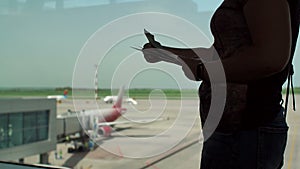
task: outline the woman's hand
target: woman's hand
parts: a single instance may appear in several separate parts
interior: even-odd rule
[[[159,57],[158,58],[159,53],[155,47],[149,43],[146,43],[143,47],[142,51],[144,55],[145,60],[150,63],[154,63],[162,61]]]

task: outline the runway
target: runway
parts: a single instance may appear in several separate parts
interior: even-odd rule
[[[80,169],[96,169],[101,168],[114,169],[118,168],[143,169],[149,168],[158,169],[183,169],[181,168],[199,169],[201,148],[203,140],[201,134],[198,112],[198,98],[193,99],[179,100],[162,100],[158,99],[150,100],[138,100],[139,104],[135,106],[124,103],[124,107],[127,108],[127,113],[118,121],[127,120],[133,121],[132,124],[128,124],[116,125],[117,131],[113,133],[111,138],[98,140],[99,147],[94,151],[78,153],[67,153],[67,144],[57,144],[57,151],[62,150],[63,159],[54,159],[54,152],[50,152],[49,162],[54,165],[66,166],[71,168]],[[300,135],[299,137],[300,113],[299,109],[295,112],[289,110],[288,116],[289,132],[288,142],[285,155],[285,162],[284,169],[296,169],[300,168],[300,153]],[[81,104],[95,108],[105,108],[113,106],[100,101],[95,102],[91,100],[81,100],[76,104]],[[69,109],[73,110],[74,106],[72,100],[67,100],[57,107],[58,113],[63,113]],[[145,124],[133,122],[139,119],[153,119],[153,122]],[[300,97],[298,94],[296,97],[298,109],[300,106],[299,101]],[[34,160],[35,157],[25,158],[25,162]],[[160,118],[163,120],[154,121]]]

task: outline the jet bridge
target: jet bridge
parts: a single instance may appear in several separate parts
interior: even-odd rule
[[[85,135],[85,134],[81,125],[78,119],[77,114],[76,112],[69,111],[67,112],[57,116],[56,120],[57,136],[57,141],[60,142],[65,141],[67,137],[70,138],[70,136],[74,135],[78,133],[80,134],[80,137],[84,137]]]

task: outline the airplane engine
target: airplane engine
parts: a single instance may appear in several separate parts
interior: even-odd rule
[[[101,126],[100,128],[99,126],[98,133],[98,134],[105,137],[109,137],[110,136],[112,132],[112,128],[109,126]]]

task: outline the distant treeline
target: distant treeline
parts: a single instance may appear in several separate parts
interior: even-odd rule
[[[1,98],[12,97],[45,97],[49,95],[62,95],[66,89],[67,91],[68,89],[68,97],[71,98],[73,97],[73,92],[71,87],[62,87],[60,88],[22,88],[0,89],[0,96]],[[181,90],[177,89],[159,89],[161,90],[153,89],[130,89],[126,91],[125,96],[128,96],[133,98],[140,99],[148,98],[149,96],[154,97],[166,97],[169,99],[175,98],[173,99],[179,98],[183,96],[192,97],[197,97],[198,94],[197,89],[185,89]],[[95,96],[95,90],[93,89],[78,89],[74,90],[76,97],[89,98],[91,98]],[[102,98],[109,95],[117,95],[118,93],[118,89],[98,89],[97,93],[99,98]],[[297,87],[293,90],[296,94],[300,94],[300,87]],[[284,94],[286,93],[286,89],[283,89],[282,93]]]
[[[197,93],[198,93],[196,89],[185,89],[181,90],[177,89],[158,89],[160,90],[154,89],[130,89],[126,91],[125,92],[125,96],[127,96],[136,99],[146,99],[150,97],[156,97],[160,98],[165,97],[169,99],[177,99],[183,97],[197,97]],[[112,89],[114,90],[108,89],[98,89],[98,96],[99,98],[103,98],[106,96],[113,95],[117,95],[119,89]],[[85,97],[85,96],[88,92],[90,95],[95,93],[95,90],[79,89],[75,90],[76,94],[75,95],[81,97],[79,96]]]
[[[300,94],[300,87],[295,87],[294,90],[295,94]],[[284,90],[281,92],[285,94],[287,91],[286,89],[282,89]],[[290,92],[292,92],[292,89],[290,87]]]
[[[1,98],[10,97],[45,97],[49,95],[62,95],[66,89],[67,91],[68,89],[68,98],[72,98],[75,94],[77,98],[91,98],[95,96],[95,89],[78,89],[74,90],[74,94],[72,88],[70,87],[62,87],[60,88],[20,88],[4,89],[0,89],[0,96]],[[169,99],[173,99],[179,98],[183,96],[190,97],[196,97],[197,95],[197,90],[195,89],[185,89],[181,90],[175,89],[158,89],[160,90],[154,89],[130,89],[125,92],[125,96],[127,96],[132,98],[141,99],[148,98],[149,96],[154,97],[166,97]],[[119,89],[98,89],[97,92],[99,98],[104,98],[105,96],[112,95],[117,95]]]
[[[0,97],[24,97],[28,96],[37,97],[42,97],[50,95],[62,95],[64,90],[64,89],[59,90],[61,89],[49,88],[10,88],[12,89],[6,88],[8,89],[0,89]]]

